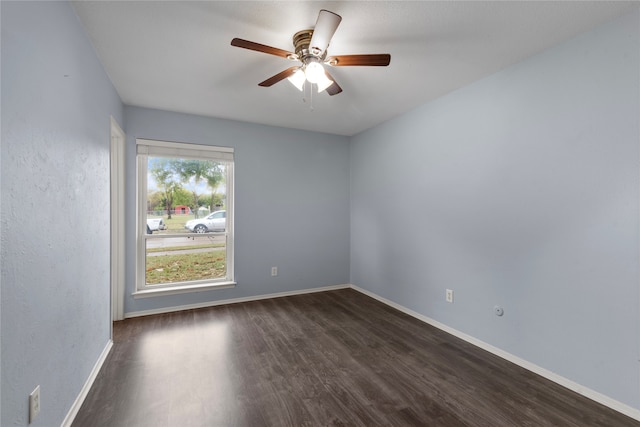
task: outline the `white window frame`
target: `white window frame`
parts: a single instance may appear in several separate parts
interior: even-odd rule
[[[186,143],[153,140],[137,138],[136,143],[137,153],[136,236],[136,289],[132,296],[136,298],[193,292],[234,287],[236,284],[234,276],[234,149],[229,147],[210,146]],[[155,235],[146,233],[147,199],[147,169],[149,156],[183,158],[201,160],[209,160],[226,162],[226,174],[225,178],[226,196],[226,231],[211,234],[226,234],[226,278],[212,279],[150,285],[146,284],[146,243],[148,239],[175,237],[175,234],[169,235]]]

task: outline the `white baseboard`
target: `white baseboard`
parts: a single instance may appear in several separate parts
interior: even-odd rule
[[[110,338],[95,364],[80,392],[63,421],[60,427],[70,427],[89,392],[97,376],[109,353],[113,345],[113,342]]]
[[[632,418],[636,420],[640,421],[640,410],[627,405],[614,399],[559,375],[480,340],[407,308],[371,292],[350,284],[351,288],[415,318],[435,327],[519,366],[554,382],[581,395]]]
[[[125,318],[129,318],[166,313],[186,310],[203,308],[238,303],[290,296],[321,292],[333,290],[350,288],[352,286],[348,284],[342,284],[340,285],[333,285],[315,288],[269,294],[254,296],[222,300],[210,301],[200,303],[169,307],[147,310],[125,313]]]

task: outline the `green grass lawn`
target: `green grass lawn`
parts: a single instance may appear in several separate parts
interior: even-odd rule
[[[171,219],[167,219],[165,214],[163,217],[164,221],[167,226],[167,232],[182,232],[186,231],[184,227],[185,223],[190,220],[194,219],[194,215],[190,214],[191,215],[177,215],[173,214]]]
[[[172,283],[176,282],[220,278],[226,277],[226,250],[219,250],[217,251],[185,254],[179,255],[166,255],[147,257],[146,264],[146,284]]]

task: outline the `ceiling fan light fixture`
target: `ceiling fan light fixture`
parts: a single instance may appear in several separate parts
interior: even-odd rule
[[[306,78],[304,71],[300,68],[294,74],[289,77],[288,78],[289,82],[291,82],[298,90],[302,91]]]
[[[311,61],[306,64],[305,70],[306,78],[310,83],[316,83],[316,84],[324,78],[326,78],[325,71],[323,67],[320,62],[316,61]]]
[[[318,92],[319,93],[320,93],[326,89],[334,83],[333,81],[326,76],[326,74],[323,74],[322,78],[317,82]]]

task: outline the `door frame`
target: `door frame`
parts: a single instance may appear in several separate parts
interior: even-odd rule
[[[126,137],[124,132],[115,119],[111,117],[110,169],[110,211],[111,225],[110,229],[111,237],[110,260],[111,306],[111,321],[124,320],[125,267],[125,249],[124,245],[125,231],[124,216],[125,194],[125,147]]]

